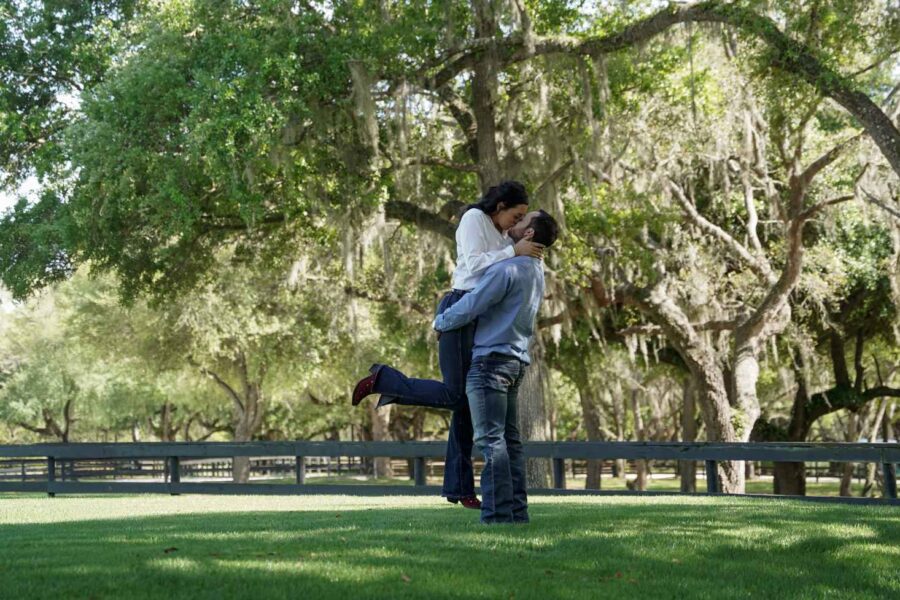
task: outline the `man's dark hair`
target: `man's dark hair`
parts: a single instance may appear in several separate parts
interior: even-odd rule
[[[528,226],[530,228],[534,230],[532,241],[536,243],[542,244],[546,247],[550,247],[557,239],[559,232],[559,226],[555,219],[549,214],[543,210],[540,210],[538,215],[534,216]]]
[[[491,215],[497,212],[499,203],[503,202],[505,208],[509,208],[523,204],[527,205],[529,201],[528,195],[523,184],[517,181],[508,180],[490,188],[479,201],[466,207],[463,212],[476,208],[482,210],[486,215]]]

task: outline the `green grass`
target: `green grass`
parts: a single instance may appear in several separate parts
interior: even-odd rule
[[[307,476],[306,485],[348,484],[353,485],[386,485],[411,486],[415,484],[407,477],[381,478],[363,477],[351,475]],[[807,496],[839,496],[840,482],[834,479],[817,482],[812,478],[807,479]],[[650,480],[647,489],[653,491],[680,492],[680,480],[676,478],[659,478]],[[746,481],[746,494],[773,494],[773,483],[770,477]],[[626,480],[612,477],[603,477],[601,484],[604,491],[627,491]],[[574,479],[567,473],[566,485],[567,489],[584,489],[586,478],[582,475]],[[294,477],[285,477],[262,480],[258,483],[277,484],[295,484]],[[699,477],[696,482],[696,490],[701,493],[706,491],[706,480]],[[851,486],[852,495],[859,496],[863,485],[854,481]],[[440,477],[427,477],[427,485],[441,485],[442,481]],[[192,481],[185,477],[184,482]]]
[[[530,525],[485,527],[478,524],[477,514],[434,498],[397,497],[121,496],[47,498],[31,495],[4,495],[0,499],[0,593],[3,598],[344,598],[583,598],[611,596],[637,598],[900,598],[900,511],[894,507],[827,505],[776,500],[690,497],[533,497]]]
[[[811,478],[807,479],[807,496],[838,496],[840,489],[839,481],[824,480],[817,482]],[[647,489],[651,491],[663,491],[676,492],[680,491],[680,480],[676,478],[668,478],[664,479],[654,479],[649,482]],[[746,481],[746,494],[773,494],[773,483],[771,478]],[[601,485],[604,490],[627,490],[625,479],[611,478],[602,478]],[[572,489],[584,489],[584,477],[573,481],[567,480],[567,488]],[[706,489],[706,480],[699,477],[696,481],[696,490],[703,493]],[[854,482],[851,487],[852,493],[857,496],[862,488],[861,484]]]
[[[343,475],[333,475],[326,477],[308,477],[305,482],[310,485],[335,484],[368,485],[366,484],[412,486],[414,481],[404,477],[392,478],[365,478]],[[840,481],[824,479],[818,483],[812,478],[807,479],[807,496],[839,496]],[[660,478],[649,481],[647,489],[653,491],[680,492],[680,480],[676,478]],[[773,483],[771,478],[746,481],[746,494],[773,494]],[[603,477],[601,484],[604,491],[627,491],[626,479]],[[574,479],[567,474],[566,485],[567,489],[584,489],[585,483],[584,475]],[[296,481],[292,478],[282,478],[263,481],[262,483],[275,483],[292,484]],[[696,491],[706,492],[706,479],[698,478],[696,482]],[[858,496],[862,489],[862,484],[853,481],[851,489],[853,495]],[[430,485],[441,485],[441,478],[429,477],[426,482]]]

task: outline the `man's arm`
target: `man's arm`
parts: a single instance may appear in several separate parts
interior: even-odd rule
[[[510,280],[506,268],[495,268],[488,271],[482,278],[478,285],[450,308],[434,319],[433,328],[441,332],[457,329],[471,322],[503,299],[507,292]]]

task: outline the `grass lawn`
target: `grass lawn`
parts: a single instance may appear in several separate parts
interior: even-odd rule
[[[368,485],[370,484],[412,486],[414,481],[404,477],[384,478],[361,477],[345,475],[307,477],[306,484],[311,485],[334,484]],[[833,478],[816,482],[811,476],[807,481],[807,496],[838,496],[840,491],[840,482]],[[680,492],[680,480],[676,478],[657,478],[649,480],[647,490],[654,491]],[[746,494],[773,494],[773,483],[771,477],[746,481]],[[612,477],[604,477],[601,484],[604,491],[623,491],[627,489],[626,480]],[[567,474],[566,483],[567,489],[585,489],[585,476],[574,478]],[[294,484],[295,478],[287,478],[260,480],[260,483],[271,483]],[[698,477],[696,481],[696,490],[703,493],[706,489],[706,479]],[[859,496],[863,485],[855,481],[851,484],[851,491],[854,496]],[[441,485],[442,481],[440,477],[427,477],[428,485]],[[476,485],[478,484],[477,475],[481,470],[476,467]],[[880,491],[875,495],[881,498]],[[182,481],[191,481],[188,477]],[[634,479],[631,474],[628,479]]]
[[[900,511],[895,507],[825,505],[777,500],[689,497],[534,497],[529,525],[484,527],[477,523],[477,514],[434,498],[409,497],[115,496],[49,498],[37,495],[0,495],[0,592],[2,598],[337,598],[595,598],[900,598]]]

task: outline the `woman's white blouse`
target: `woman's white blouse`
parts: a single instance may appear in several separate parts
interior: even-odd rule
[[[466,211],[462,217],[456,231],[457,255],[457,262],[452,279],[452,288],[467,291],[475,287],[486,269],[493,264],[505,259],[515,257],[515,251],[513,241],[507,234],[499,232],[488,215],[479,209],[474,208]]]

